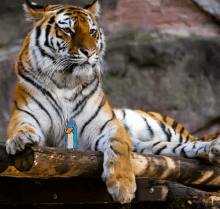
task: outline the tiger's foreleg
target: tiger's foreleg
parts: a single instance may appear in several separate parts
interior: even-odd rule
[[[136,191],[136,187],[135,178],[131,163],[131,159],[132,145],[130,137],[126,131],[116,118],[108,124],[107,130],[93,141],[92,148],[94,150],[103,152],[104,156],[104,165],[103,163],[104,170],[102,176],[103,180],[106,182],[107,186],[108,192],[113,196],[114,200],[118,201],[121,203],[127,203],[131,201],[134,197],[134,192]]]
[[[22,151],[25,147],[27,145],[39,145],[43,146],[45,142],[43,133],[42,132],[39,126],[41,125],[37,123],[36,118],[34,119],[32,114],[27,111],[23,110],[18,107],[18,105],[16,102],[15,107],[15,108],[19,108],[13,111],[11,120],[8,127],[7,134],[6,149],[9,154],[14,154],[17,152]]]
[[[175,156],[179,157],[190,158],[201,158],[209,162],[214,165],[219,166],[220,164],[220,133],[219,133],[216,139],[207,141],[198,141],[200,140],[193,141],[189,141],[186,143],[167,142],[165,141],[151,141],[143,142],[137,139],[132,139],[134,151],[142,153],[157,155]]]

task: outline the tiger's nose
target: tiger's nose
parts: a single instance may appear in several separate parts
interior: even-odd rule
[[[88,57],[92,56],[95,52],[95,49],[90,49],[84,48],[86,49],[80,49],[80,51]]]

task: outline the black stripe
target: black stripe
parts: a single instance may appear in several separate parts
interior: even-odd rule
[[[100,53],[103,49],[103,43],[101,41],[100,46]]]
[[[73,19],[71,18],[65,18],[64,21]]]
[[[123,119],[122,124],[125,129],[130,136],[131,136],[131,134],[129,128],[126,123],[125,116],[126,118],[126,113],[124,109],[122,111],[123,115]]]
[[[63,8],[63,6],[59,5],[54,5],[56,6],[52,6],[49,11],[53,11]]]
[[[203,137],[198,140],[203,141],[205,140],[205,137]]]
[[[23,149],[21,147],[20,143],[18,143],[15,139],[14,142],[16,145],[17,146],[19,147],[22,152]]]
[[[147,120],[147,119],[142,116],[142,117],[145,122],[147,126],[148,131],[150,132],[151,138],[154,136],[154,133],[152,128],[149,124]]]
[[[163,147],[156,151],[158,152],[154,153],[154,155],[160,155],[161,152],[166,148],[167,148],[167,145],[164,145]]]
[[[65,22],[60,21],[57,23],[62,24],[68,24]],[[66,17],[66,19],[67,19],[67,18]]]
[[[137,152],[137,148],[135,146],[132,150],[132,152]]]
[[[106,135],[101,135],[103,136],[100,136],[97,140],[95,144],[95,146],[94,150],[97,151],[98,151],[98,147],[100,139],[101,139]]]
[[[46,31],[46,35],[45,46],[46,46],[51,49],[52,52],[55,52],[55,49],[51,47],[48,40],[50,31],[51,30],[51,26],[49,25],[47,25]]]
[[[34,98],[34,96],[33,96],[22,88],[20,87],[21,90],[30,97],[31,97],[32,100],[38,104],[38,105],[41,109],[42,110],[47,114],[50,119],[51,127],[53,126],[53,121],[51,116],[47,110],[39,101]]]
[[[127,127],[127,123],[126,125],[125,122],[121,125],[123,125],[126,131],[127,131],[130,136],[131,136],[131,133],[128,126]]]
[[[53,24],[55,21],[55,16],[54,16],[52,17],[51,17],[48,23],[51,24]]]
[[[157,142],[153,144],[152,147],[152,148],[158,144],[162,142]]]
[[[180,144],[178,144],[175,148],[174,147],[172,151],[175,153],[175,150],[180,146],[182,145]]]
[[[123,115],[123,119],[125,119],[126,114],[124,108],[122,111]]]
[[[59,49],[60,52],[60,45],[59,41],[57,41],[57,45]]]
[[[129,128],[126,123],[125,116],[126,118],[126,114],[125,109],[122,110],[123,116],[123,120],[122,124],[125,129],[130,136],[132,136],[131,132],[130,132]]]
[[[68,15],[72,15],[74,13],[66,13],[63,15],[67,16]]]
[[[22,144],[23,143],[23,139],[20,137],[16,138],[21,142],[18,144]]]
[[[16,101],[14,99],[14,102],[16,109],[29,115],[30,116],[36,121],[40,128],[42,130],[42,128],[39,122],[35,116],[27,111],[24,110],[19,108]],[[42,131],[42,132],[43,132],[44,131]]]
[[[51,56],[46,53],[45,50],[43,50],[39,43],[39,38],[41,34],[41,26],[38,26],[36,29],[36,45],[38,48],[42,56],[45,56],[49,58],[54,61],[56,60]]]
[[[207,144],[204,148],[204,152],[206,153],[207,152],[207,148],[208,146]]]
[[[75,8],[77,7],[73,8],[72,7],[72,11],[74,11],[78,13],[83,14],[86,16],[90,16],[86,14],[88,13],[83,12],[85,11],[79,8]]]
[[[186,150],[184,150],[186,146],[184,146],[181,150],[180,154],[181,154],[182,157],[187,158],[189,157],[187,156],[185,151]]]
[[[57,15],[63,12],[64,11],[66,10],[64,9],[62,9],[56,13]]]
[[[197,155],[199,150],[203,149],[205,147],[201,147],[196,151],[195,155]]]
[[[193,145],[193,149],[197,148],[196,147],[196,145],[197,141],[195,141]]]
[[[173,122],[172,127],[176,134],[176,130],[175,130],[178,124],[178,122],[174,121]]]
[[[101,108],[102,108],[106,101],[106,97],[104,95],[102,99],[102,100],[99,105],[96,111],[88,121],[87,119],[87,121],[82,128],[80,132],[80,136],[82,136],[83,132],[86,127],[98,114]]]
[[[184,131],[185,130],[183,126],[180,132],[179,143],[182,143],[182,134]]]
[[[51,40],[50,43],[52,47],[53,48],[54,48],[53,39],[55,37],[53,37],[49,40]]]
[[[110,118],[112,119],[107,120],[103,126],[102,126],[100,130],[100,135],[108,123],[114,119],[114,117]]]
[[[167,121],[166,122],[167,116],[161,114],[162,117],[164,122],[166,123]]]
[[[30,138],[30,134],[28,137],[22,129],[22,131],[23,135],[29,139],[32,143],[33,145],[34,143],[34,142],[32,138],[31,136]]]
[[[166,127],[161,121],[159,124],[162,130],[165,134],[167,138],[167,141],[171,142],[169,141],[171,141],[171,137],[172,135],[168,127],[166,132]]]
[[[189,133],[186,138],[185,144],[186,143],[187,143],[189,139]]]
[[[147,112],[147,113],[150,117],[158,119],[157,118],[152,112],[151,112]]]

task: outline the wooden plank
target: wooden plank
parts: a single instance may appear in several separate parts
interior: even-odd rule
[[[107,191],[106,185],[101,179],[87,178],[79,178],[79,177],[59,179],[27,179],[3,177],[0,177],[0,204],[53,204],[60,204],[89,203],[112,203],[114,202],[111,195]],[[152,187],[149,179],[141,178],[137,180],[137,192],[136,197],[133,202],[158,201],[166,201],[168,191],[164,186],[160,186]],[[154,188],[154,191],[151,189]]]
[[[5,204],[12,205],[16,204],[20,205],[29,204],[88,204],[92,203],[95,204],[110,204],[117,203],[112,200],[112,196],[108,194],[105,183],[100,179],[72,177],[74,178],[36,179],[26,178],[0,177],[0,204]],[[137,188],[136,197],[131,203],[148,202],[163,202],[164,207],[160,203],[160,208],[184,208],[220,208],[220,197],[219,193],[215,193],[207,192],[185,186],[175,182],[151,179],[149,178],[137,178]],[[149,208],[154,208],[153,205]]]

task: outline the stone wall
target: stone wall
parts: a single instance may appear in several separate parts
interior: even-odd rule
[[[200,136],[220,129],[220,61],[219,57],[220,47],[218,12],[219,1],[206,1],[204,6],[201,1],[191,0],[120,0],[100,0],[102,8],[102,15],[99,21],[106,35],[107,44],[105,73],[103,75],[103,87],[112,106],[160,112],[173,118],[185,126],[191,133]],[[25,20],[21,5],[23,1],[11,0],[0,1],[0,102],[0,141],[6,139],[6,130],[10,117],[10,111],[13,100],[14,88],[16,80],[13,68],[16,58],[26,35],[33,25]],[[68,4],[73,0],[37,0],[40,5],[63,3]],[[77,6],[81,6],[92,3],[88,0],[75,1]],[[213,10],[213,2],[215,6],[216,10]]]

